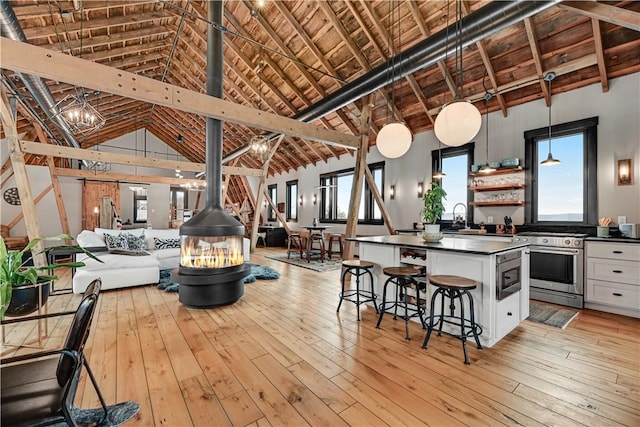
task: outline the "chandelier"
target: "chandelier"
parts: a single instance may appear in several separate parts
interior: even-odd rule
[[[269,138],[265,135],[259,135],[252,137],[249,143],[250,151],[254,154],[261,157],[267,154],[269,147]]]
[[[84,99],[89,94],[84,94],[84,97],[76,96],[69,94],[56,104],[57,109],[62,118],[66,122],[73,133],[85,136],[89,135],[103,127],[106,121],[102,115],[91,105]]]

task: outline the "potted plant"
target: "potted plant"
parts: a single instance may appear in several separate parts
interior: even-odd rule
[[[33,257],[31,250],[40,242],[46,240],[72,240],[71,236],[62,234],[58,236],[47,238],[37,238],[30,241],[26,247],[21,250],[7,250],[4,240],[0,238],[0,319],[4,318],[4,314],[18,316],[29,314],[38,309],[40,302],[44,305],[49,295],[51,281],[57,279],[57,276],[48,273],[57,268],[76,268],[84,266],[85,262],[71,262],[37,267],[30,265]],[[96,260],[102,262],[90,252],[78,246],[62,245],[54,248],[71,249],[83,253]],[[44,249],[41,253],[47,254],[53,247]],[[38,294],[43,298],[39,302]],[[33,286],[40,283],[39,287]]]
[[[426,240],[437,241],[442,238],[442,233],[440,233],[440,225],[436,223],[441,216],[444,210],[443,200],[446,200],[446,191],[435,182],[431,182],[431,188],[424,193],[423,200],[424,205],[422,211],[423,220],[425,225],[425,230],[422,237]]]

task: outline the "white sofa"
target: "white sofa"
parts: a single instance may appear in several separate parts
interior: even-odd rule
[[[76,259],[85,263],[84,267],[77,269],[73,277],[73,293],[82,293],[94,279],[101,278],[103,290],[141,285],[154,283],[158,283],[160,270],[178,268],[179,262],[180,248],[156,249],[154,238],[169,239],[179,239],[179,229],[146,229],[116,230],[96,228],[94,231],[84,230],[77,236],[76,240],[78,245],[84,248],[104,248],[100,250],[93,250],[94,254],[103,262],[98,262],[84,255],[78,255]],[[117,235],[122,232],[130,233],[139,238],[144,233],[147,249],[150,255],[135,256],[109,253],[106,249],[104,234]],[[249,240],[245,238],[243,242],[243,255],[245,262],[249,262]]]

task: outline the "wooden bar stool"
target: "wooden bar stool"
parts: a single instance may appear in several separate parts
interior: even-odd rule
[[[410,340],[408,323],[411,318],[418,316],[424,330],[425,329],[424,310],[420,304],[420,284],[415,279],[423,274],[418,269],[411,267],[388,267],[383,269],[383,273],[389,277],[385,282],[382,293],[382,302],[380,306],[380,314],[376,326],[379,329],[386,310],[394,309],[394,320],[398,317],[397,310],[399,306],[404,309],[404,315],[400,317],[405,320],[406,335],[405,339]],[[387,287],[390,283],[395,285],[395,300],[386,302],[386,293]],[[416,289],[415,303],[408,303],[407,290],[412,286]]]
[[[378,309],[376,301],[376,296],[373,287],[373,276],[370,269],[375,265],[371,262],[362,260],[351,259],[342,261],[342,266],[344,269],[341,280],[342,288],[340,295],[340,300],[336,312],[339,312],[343,300],[353,302],[357,307],[357,320],[360,321],[360,305],[367,302],[371,301],[373,302],[376,313],[378,313]],[[348,273],[356,277],[356,289],[345,289],[345,280],[347,273]],[[370,290],[368,291],[360,288],[360,277],[368,273],[370,280]]]
[[[310,262],[313,254],[319,254],[321,262],[324,262],[325,256],[325,252],[324,239],[322,233],[316,233],[310,232],[307,242],[307,261]]]
[[[464,354],[464,362],[467,366],[470,364],[468,356],[466,342],[467,338],[473,336],[478,349],[482,349],[478,336],[482,334],[482,326],[475,324],[473,297],[469,291],[475,289],[477,285],[476,281],[464,277],[449,275],[434,275],[429,277],[429,282],[437,288],[431,298],[428,330],[422,346],[426,350],[432,331],[437,327],[439,337],[443,332],[461,340]],[[460,328],[460,333],[442,330],[444,323]],[[470,314],[468,320],[465,316],[464,301],[462,297],[466,295],[468,299]],[[436,299],[439,295],[441,299],[441,307],[439,315],[434,313]],[[445,298],[449,298],[449,303],[450,315],[445,315]],[[459,300],[460,312],[460,316],[455,315],[455,300]]]
[[[330,233],[328,236],[328,259],[331,259],[334,253],[333,249],[334,243],[338,243],[339,247],[339,253],[340,259],[343,255],[343,245],[342,234],[340,233]]]
[[[288,247],[287,256],[289,260],[290,258],[291,252],[299,252],[301,260],[303,257],[303,253],[304,249],[302,237],[300,233],[295,232],[289,234],[288,243]],[[294,249],[291,249],[293,245]]]

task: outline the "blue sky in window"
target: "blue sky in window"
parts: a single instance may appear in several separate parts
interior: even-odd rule
[[[560,160],[561,164],[550,166],[540,166],[540,162],[547,158],[549,150],[548,139],[538,140],[538,218],[542,220],[570,220],[581,221],[583,214],[583,198],[584,162],[583,135],[581,133],[556,138],[552,138],[551,149],[554,158]]]

